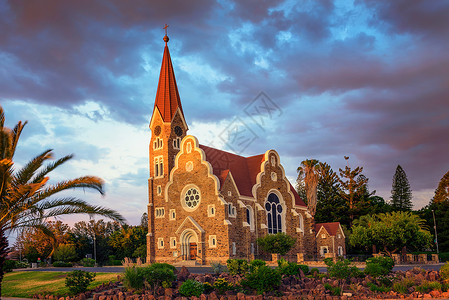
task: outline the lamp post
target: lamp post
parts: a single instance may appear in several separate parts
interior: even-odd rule
[[[97,266],[97,262],[96,249],[96,240],[95,231],[93,234],[93,239],[94,253],[95,267]]]
[[[437,254],[439,254],[438,239],[437,233],[437,229],[435,217],[434,210],[432,210],[434,224],[435,240],[436,245],[437,249]]]

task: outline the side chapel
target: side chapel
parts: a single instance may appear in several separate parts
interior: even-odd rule
[[[200,144],[195,136],[187,135],[188,127],[183,111],[168,47],[169,37],[164,35],[165,44],[154,108],[150,123],[151,135],[149,149],[150,177],[148,181],[149,201],[148,207],[147,262],[175,262],[190,261],[204,265],[213,261],[225,262],[228,258],[270,258],[257,246],[256,239],[269,234],[283,232],[295,238],[297,242],[287,255],[289,259],[296,260],[297,254],[307,257],[316,256],[317,250],[315,223],[305,204],[286,177],[279,155],[275,150],[269,150],[262,154],[248,157],[241,156]]]

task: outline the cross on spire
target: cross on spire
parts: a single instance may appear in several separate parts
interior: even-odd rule
[[[167,35],[167,28],[170,26],[166,24],[164,24],[166,25],[162,28],[165,29],[165,35]]]
[[[166,23],[165,26],[162,28],[165,29],[165,35],[163,39],[165,42],[166,44],[166,46],[169,40],[168,36],[167,35],[167,28],[169,27]]]

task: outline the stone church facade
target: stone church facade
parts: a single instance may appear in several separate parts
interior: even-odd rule
[[[165,46],[154,108],[150,123],[151,135],[149,148],[150,166],[150,177],[148,181],[149,201],[148,207],[147,262],[166,262],[195,261],[201,265],[215,261],[225,262],[229,258],[270,258],[257,246],[256,239],[269,234],[283,232],[295,238],[297,242],[286,257],[296,260],[298,252],[305,257],[315,256],[317,247],[314,219],[309,213],[306,206],[286,177],[279,155],[275,150],[269,150],[260,155],[244,157],[200,144],[197,138],[187,134],[188,128],[184,115],[167,44],[169,39],[164,36]]]

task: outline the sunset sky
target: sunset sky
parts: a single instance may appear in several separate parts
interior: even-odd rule
[[[329,163],[335,171],[346,165],[345,155],[350,157],[350,167],[363,166],[365,175],[369,178],[369,189],[388,200],[391,194],[392,177],[399,163],[405,171],[412,187],[414,208],[420,208],[429,202],[440,179],[449,168],[449,1],[372,0],[360,1],[184,1],[79,1],[44,0],[38,1],[13,0],[0,2],[0,103],[6,111],[6,124],[11,127],[19,120],[29,120],[15,157],[18,166],[48,148],[54,149],[57,158],[73,152],[76,158],[53,174],[53,181],[90,174],[105,178],[107,193],[105,197],[86,191],[77,194],[95,204],[111,207],[121,212],[131,224],[137,224],[147,205],[149,122],[153,109],[164,44],[164,24],[168,24],[169,47],[185,116],[190,128],[188,133],[197,136],[200,143],[250,156],[276,148],[290,180],[295,181],[297,168],[302,160],[313,158]],[[223,134],[237,124],[246,128],[253,134],[251,142],[243,147]],[[274,110],[250,116],[248,108],[259,101],[269,102]]]

